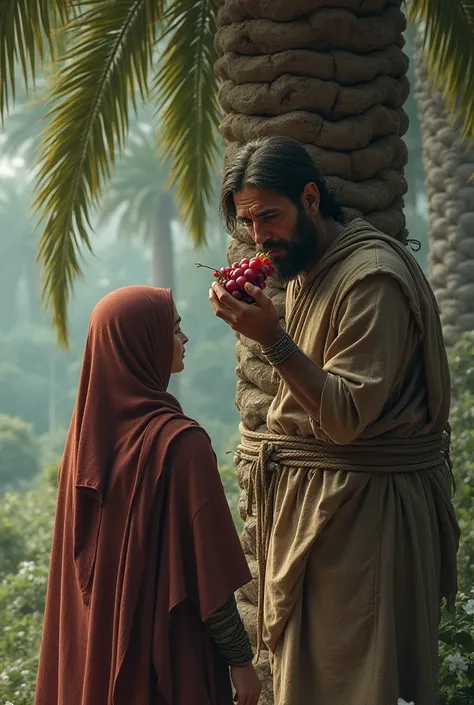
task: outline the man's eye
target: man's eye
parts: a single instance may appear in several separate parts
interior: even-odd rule
[[[264,220],[267,222],[271,222],[275,220],[277,216],[275,215],[277,214],[271,214],[266,216],[265,216]]]

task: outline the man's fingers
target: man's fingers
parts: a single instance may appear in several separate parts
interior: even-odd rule
[[[245,286],[245,290],[249,295],[253,297],[256,302],[260,305],[264,303],[268,298],[260,287],[256,286],[249,282]]]
[[[239,302],[220,285],[217,282],[212,285],[212,289],[214,293],[220,302],[224,305],[236,311],[239,307]]]

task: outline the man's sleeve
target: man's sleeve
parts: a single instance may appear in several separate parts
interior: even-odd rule
[[[322,394],[319,420],[314,422],[333,442],[343,445],[352,443],[372,423],[377,420],[404,373],[403,364],[406,345],[414,345],[414,322],[410,312],[408,301],[397,282],[391,275],[382,273],[368,276],[352,288],[342,303],[337,314],[337,335],[326,352],[324,368],[328,375]]]

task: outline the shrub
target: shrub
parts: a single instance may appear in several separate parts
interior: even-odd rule
[[[40,471],[40,448],[31,426],[19,418],[13,418],[0,413],[0,496],[9,490],[26,488],[32,480]]]

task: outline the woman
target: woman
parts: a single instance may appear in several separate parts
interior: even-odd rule
[[[227,705],[232,703],[229,668],[239,705],[256,705],[261,688],[252,665],[252,651],[235,605],[234,592],[251,578],[230,514],[210,442],[203,429],[184,415],[177,401],[167,391],[170,374],[182,371],[186,339],[170,291],[146,287],[125,287],[106,296],[92,313],[83,361],[78,396],[59,473],[59,490],[45,618],[35,705]]]

